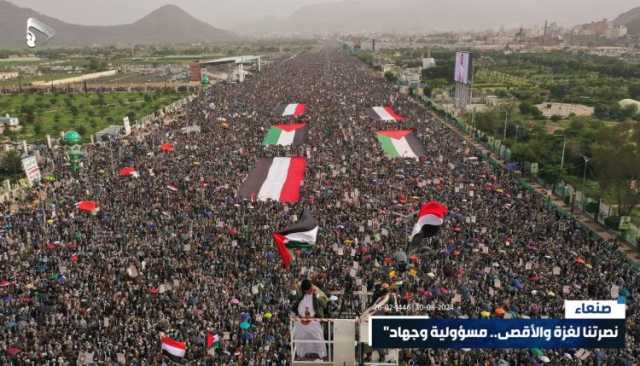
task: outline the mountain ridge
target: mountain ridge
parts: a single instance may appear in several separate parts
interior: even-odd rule
[[[627,27],[629,34],[640,35],[640,6],[631,9],[628,11],[619,15],[613,22],[614,24],[619,25],[623,25]]]
[[[8,1],[0,0],[0,35],[0,47],[7,48],[17,48],[26,47],[25,40],[26,20],[30,17],[34,17],[52,27],[57,35],[45,45],[49,47],[64,46],[78,46],[132,44],[215,42],[231,40],[236,37],[231,33],[217,28],[192,16],[176,5],[165,5],[153,11],[131,24],[90,26],[71,24],[27,8],[20,7]]]

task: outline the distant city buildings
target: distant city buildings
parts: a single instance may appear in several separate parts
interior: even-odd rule
[[[574,35],[581,36],[588,36],[599,37],[609,39],[616,39],[621,38],[627,35],[628,31],[627,27],[620,25],[616,25],[613,23],[606,20],[608,19],[603,19],[603,20],[580,25],[574,27],[572,31]]]

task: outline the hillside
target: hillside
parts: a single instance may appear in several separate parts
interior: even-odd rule
[[[237,28],[236,31],[241,31],[241,28],[251,29],[255,34],[267,33],[317,34],[322,33],[372,31],[377,32],[400,31],[420,31],[431,30],[431,25],[424,20],[429,17],[429,12],[424,12],[424,6],[415,5],[421,0],[398,0],[394,2],[394,7],[391,12],[387,0],[341,0],[343,1],[321,3],[301,6],[286,18],[265,18],[264,20]]]
[[[630,34],[640,35],[640,7],[636,7],[622,14],[615,19],[614,22],[617,25],[624,25],[627,27]]]
[[[77,46],[100,45],[130,44],[209,42],[224,41],[235,38],[232,34],[214,27],[193,17],[180,8],[174,5],[166,5],[154,11],[134,23],[124,25],[104,26],[87,26],[70,24],[39,13],[31,9],[19,7],[5,0],[0,0],[0,48],[21,48],[26,47],[25,40],[26,20],[30,17],[34,17],[51,26],[56,32],[55,38],[46,45],[51,47],[62,46]]]
[[[500,25],[508,26],[536,23],[543,23],[548,15],[546,10],[532,2],[526,2],[518,6],[517,14],[512,8],[501,6],[499,0],[470,1],[466,0],[340,0],[300,6],[289,17],[277,19],[268,19],[243,27],[258,33],[285,33],[312,34],[342,32],[396,32],[403,33],[454,30],[458,31],[472,29],[492,29]]]

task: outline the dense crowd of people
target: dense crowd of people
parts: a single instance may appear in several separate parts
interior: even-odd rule
[[[99,364],[156,365],[170,362],[160,351],[159,332],[187,343],[186,361],[204,365],[290,365],[289,313],[302,293],[298,284],[307,277],[332,298],[332,317],[355,317],[371,302],[359,296],[363,287],[373,293],[382,287],[394,293],[403,304],[446,304],[428,315],[437,318],[497,316],[563,318],[563,299],[611,299],[612,285],[627,298],[626,349],[598,350],[580,361],[573,350],[545,350],[553,365],[634,365],[640,357],[637,294],[640,279],[625,257],[612,244],[596,239],[574,222],[545,207],[544,198],[521,187],[515,178],[478,157],[480,153],[409,97],[402,95],[358,60],[330,47],[277,61],[242,84],[216,84],[177,110],[159,114],[152,125],[126,138],[87,146],[82,169],[76,173],[66,167],[64,150],[58,149],[45,156],[57,181],[43,183],[25,200],[0,206],[0,364],[41,365],[71,365],[84,356]],[[307,167],[299,203],[289,204],[239,199],[238,190],[259,157],[305,155]],[[401,353],[401,362],[419,365],[532,364],[539,362],[528,349],[518,350],[414,350]],[[315,249],[297,257],[289,269],[283,269],[270,234],[298,219],[303,208],[309,208],[321,226]],[[261,146],[267,128],[284,120],[273,109],[285,103],[306,103],[306,114],[299,119],[310,125],[306,143],[299,147]],[[421,160],[385,158],[374,133],[380,129],[414,128],[427,153]],[[419,203],[434,199],[447,205],[450,211],[437,237],[416,248],[407,244]],[[381,122],[371,117],[371,107],[389,105],[408,119],[400,123]],[[221,346],[208,356],[205,344],[208,331],[222,336]],[[93,215],[77,210],[75,202],[94,199],[101,209]],[[140,177],[121,177],[118,172],[121,167],[134,167]],[[181,128],[199,124],[201,133],[180,133]],[[172,152],[160,152],[160,144],[173,144]]]

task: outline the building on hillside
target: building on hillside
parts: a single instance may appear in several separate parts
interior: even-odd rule
[[[573,28],[573,34],[581,36],[592,36],[605,38],[610,39],[616,39],[621,38],[627,35],[628,31],[627,27],[623,25],[617,25],[611,22],[607,21],[607,19],[603,19],[603,20],[580,25]]]
[[[9,80],[11,79],[16,78],[20,75],[19,74],[18,72],[0,72],[0,80]]]
[[[628,34],[628,29],[626,26],[622,25],[613,25],[608,29],[606,37],[610,39],[616,39],[624,37]]]

